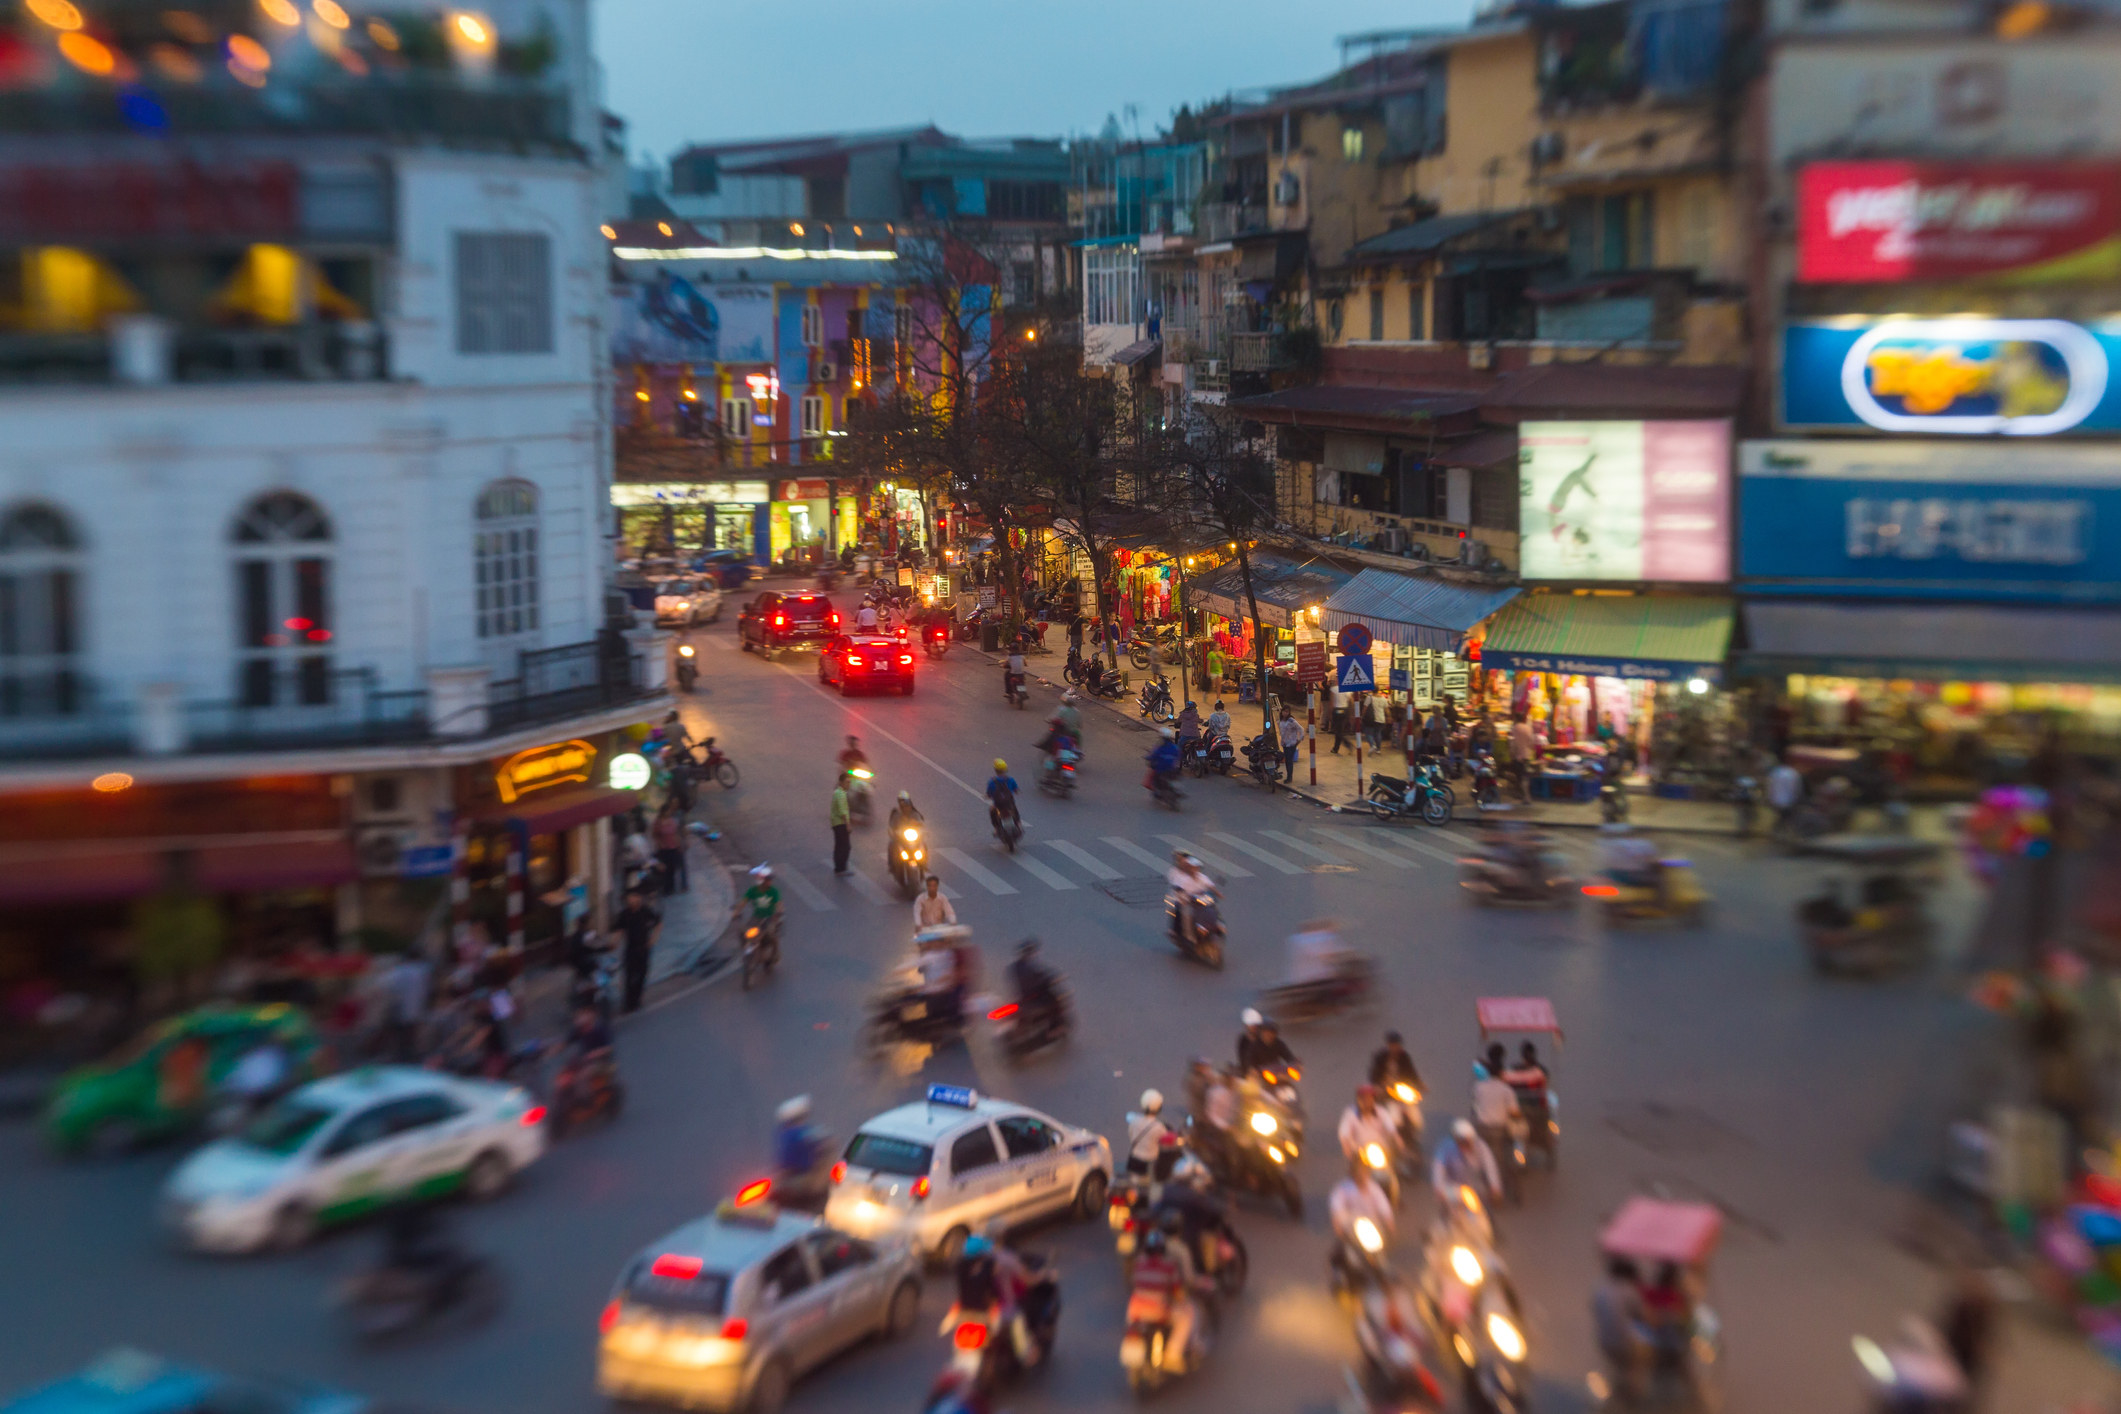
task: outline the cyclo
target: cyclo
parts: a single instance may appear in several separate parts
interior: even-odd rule
[[[1656,1402],[1656,1407],[1716,1410],[1721,1402],[1713,1371],[1720,1357],[1720,1322],[1705,1300],[1709,1264],[1722,1232],[1722,1215],[1714,1205],[1637,1196],[1627,1200],[1602,1231],[1599,1242],[1610,1286],[1628,1297],[1639,1317],[1627,1332],[1604,1330],[1609,1312],[1595,1311],[1607,1373],[1590,1377],[1590,1388],[1606,1408],[1642,1408],[1658,1400],[1661,1386],[1678,1385],[1686,1399]]]
[[[1530,1043],[1526,1042],[1517,1057],[1509,1057],[1505,1048],[1505,1064],[1498,1077],[1511,1085],[1524,1123],[1516,1134],[1526,1151],[1538,1151],[1550,1170],[1558,1168],[1558,1098],[1544,1063],[1526,1064]],[[1558,1052],[1563,1036],[1552,1001],[1541,997],[1490,997],[1477,999],[1476,1008],[1482,1047],[1487,1052],[1494,1037],[1506,1035],[1548,1035]],[[1498,1162],[1509,1162],[1510,1155],[1497,1155]]]
[[[1796,918],[1810,962],[1818,972],[1874,977],[1920,964],[1932,931],[1924,900],[1923,875],[1941,848],[1934,842],[1899,836],[1836,835],[1810,842],[1805,852],[1839,865],[1818,893],[1797,904]],[[1856,882],[1853,904],[1845,893],[1849,875]]]

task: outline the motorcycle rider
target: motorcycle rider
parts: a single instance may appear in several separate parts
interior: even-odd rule
[[[1176,730],[1180,748],[1180,757],[1182,761],[1200,748],[1202,735],[1201,717],[1196,704],[1189,699],[1184,705],[1177,720]]]
[[[866,633],[875,633],[879,626],[878,612],[874,603],[866,600],[856,613],[855,624],[856,631]]]
[[[776,1110],[773,1146],[778,1177],[784,1180],[805,1180],[815,1170],[824,1154],[821,1133],[809,1123],[811,1112],[811,1098],[806,1094],[794,1097],[782,1103]]]
[[[1076,749],[1074,737],[1064,727],[1058,712],[1047,720],[1048,731],[1034,746],[1041,753],[1040,776],[1050,776],[1059,770],[1061,752],[1072,752]]]
[[[391,1273],[430,1289],[464,1264],[467,1258],[446,1229],[433,1203],[421,1201],[404,1201],[393,1206],[386,1222],[380,1272]]]
[[[851,771],[857,768],[869,769],[868,759],[856,736],[850,735],[845,738],[846,744],[836,757],[841,772]]]
[[[1440,1199],[1446,1203],[1461,1185],[1471,1187],[1484,1201],[1491,1202],[1501,1195],[1501,1179],[1493,1153],[1481,1139],[1471,1119],[1460,1118],[1454,1121],[1450,1134],[1438,1147],[1431,1168],[1432,1187]]]
[[[1082,733],[1080,710],[1075,706],[1079,695],[1071,689],[1063,692],[1060,705],[1056,710],[1053,720],[1076,744],[1076,750],[1081,751]]]
[[[993,762],[993,773],[986,784],[986,794],[990,803],[990,826],[999,834],[1004,817],[1021,826],[1015,798],[1020,787],[1009,774],[1005,759],[997,758]]]
[[[1127,1135],[1128,1143],[1127,1172],[1134,1177],[1147,1177],[1159,1163],[1166,1137],[1173,1133],[1161,1116],[1163,1097],[1157,1089],[1149,1088],[1141,1092],[1139,1112],[1129,1112]],[[1156,1175],[1160,1182],[1167,1172]]]
[[[1253,1008],[1247,1008],[1241,1015],[1243,1028],[1237,1041],[1237,1061],[1239,1074],[1248,1076],[1266,1069],[1288,1069],[1298,1066],[1298,1058],[1279,1034],[1276,1024]]]
[[[1492,1072],[1488,1064],[1475,1064],[1471,1096],[1472,1116],[1477,1134],[1492,1154],[1505,1154],[1514,1142],[1514,1135],[1524,1124],[1516,1092],[1508,1083]]]
[[[1326,987],[1347,973],[1356,963],[1357,955],[1341,938],[1333,921],[1328,918],[1306,921],[1287,941],[1288,971],[1286,986],[1302,989]]]
[[[1175,905],[1172,917],[1172,931],[1175,942],[1188,937],[1192,924],[1193,899],[1203,894],[1214,896],[1217,887],[1198,859],[1184,850],[1174,850],[1172,868],[1167,871],[1168,901]]]
[[[925,880],[923,893],[916,898],[913,905],[916,933],[935,927],[956,924],[958,920],[951,900],[940,893],[940,878],[930,873]]]
[[[1653,889],[1662,895],[1662,871],[1655,843],[1648,836],[1638,833],[1628,823],[1616,822],[1601,826],[1604,867],[1609,878],[1620,886]]]
[[[1020,1362],[1027,1367],[1037,1363],[1042,1353],[1030,1333],[1021,1308],[1021,1298],[1031,1283],[1031,1275],[1014,1252],[981,1233],[966,1238],[956,1269],[957,1298],[946,1314],[940,1331],[951,1333],[966,1313],[993,1312],[994,1324],[1008,1328]]]
[[[1399,1187],[1396,1166],[1399,1144],[1396,1128],[1379,1104],[1379,1090],[1365,1083],[1357,1088],[1354,1103],[1344,1111],[1338,1126],[1338,1136],[1344,1157],[1353,1169],[1367,1170],[1382,1183],[1391,1204],[1396,1209],[1399,1199]],[[1386,1158],[1382,1170],[1372,1169],[1366,1153],[1371,1145],[1379,1146]]]
[[[1184,1243],[1171,1243],[1161,1227],[1151,1227],[1143,1237],[1141,1252],[1134,1265],[1132,1292],[1128,1306],[1128,1320],[1163,1318],[1170,1328],[1164,1363],[1169,1367],[1174,1351],[1183,1368],[1192,1364],[1195,1323],[1194,1293],[1211,1289],[1209,1283],[1197,1273]]]
[[[1168,725],[1159,729],[1159,742],[1147,755],[1148,777],[1143,784],[1153,791],[1176,775],[1180,766],[1181,754],[1174,729]]]
[[[905,827],[925,825],[924,815],[915,807],[908,790],[900,790],[888,821],[888,827],[884,842],[887,870],[897,877],[898,864],[897,851],[903,840],[902,831]]]
[[[1202,1273],[1213,1273],[1217,1264],[1216,1243],[1209,1241],[1226,1220],[1227,1206],[1212,1190],[1212,1177],[1199,1159],[1186,1155],[1178,1159],[1151,1210],[1151,1216],[1168,1236],[1183,1241]]]
[[[1368,1072],[1369,1083],[1380,1091],[1382,1109],[1392,1121],[1404,1147],[1418,1153],[1424,1126],[1420,1102],[1425,1091],[1416,1065],[1397,1030],[1385,1033],[1383,1046],[1373,1054]],[[1402,1085],[1410,1087],[1414,1098],[1410,1101],[1399,1098],[1395,1088]]]
[[[1058,980],[1052,970],[1044,966],[1039,957],[1040,943],[1036,937],[1027,937],[1018,944],[1015,958],[1009,965],[1009,975],[1016,992],[1019,1025],[1034,1030],[1050,1025],[1061,1009]]]
[[[1336,1185],[1329,1196],[1329,1212],[1332,1231],[1338,1240],[1332,1258],[1333,1265],[1353,1286],[1355,1274],[1347,1269],[1347,1253],[1350,1247],[1362,1251],[1356,1228],[1357,1219],[1367,1218],[1375,1227],[1380,1238],[1389,1246],[1394,1234],[1397,1219],[1387,1193],[1377,1183],[1367,1165],[1357,1162],[1351,1166],[1348,1176]]]
[[[1195,1121],[1190,1140],[1210,1161],[1226,1161],[1232,1126],[1238,1122],[1238,1097],[1229,1075],[1204,1057],[1196,1057],[1189,1063],[1186,1080],[1187,1098]]]
[[[743,896],[753,922],[760,923],[765,929],[776,932],[781,914],[782,894],[773,881],[773,871],[770,864],[763,862],[748,872],[752,883]]]
[[[1217,700],[1213,705],[1213,709],[1203,723],[1209,740],[1228,736],[1231,729],[1231,719],[1222,700]]]
[[[1027,679],[1027,667],[1020,643],[1012,646],[1005,663],[1005,697],[1013,697],[1017,691],[1021,690]]]

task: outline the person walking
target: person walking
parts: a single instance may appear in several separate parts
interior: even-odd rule
[[[1391,706],[1384,692],[1371,692],[1367,698],[1367,712],[1366,733],[1373,751],[1381,751],[1389,734]]]
[[[1331,693],[1329,714],[1331,731],[1334,739],[1331,754],[1338,755],[1349,744],[1348,735],[1351,710],[1351,697],[1336,684]]]
[[[849,859],[851,851],[851,813],[848,794],[849,773],[842,772],[832,792],[829,816],[833,837],[833,871],[836,876],[845,876],[849,871]]]
[[[633,1012],[639,1009],[648,974],[650,955],[662,922],[660,914],[648,903],[640,890],[631,888],[625,895],[624,906],[612,923],[622,939],[623,1011]]]
[[[1293,782],[1297,766],[1299,750],[1304,739],[1305,728],[1293,718],[1293,709],[1284,705],[1278,728],[1278,738],[1283,751],[1286,779]]]
[[[1530,802],[1530,775],[1538,754],[1537,738],[1527,714],[1518,712],[1508,735],[1510,763],[1520,801]]]
[[[674,803],[666,802],[659,811],[653,824],[651,833],[656,858],[662,869],[662,892],[667,895],[678,892],[690,892],[682,830]]]

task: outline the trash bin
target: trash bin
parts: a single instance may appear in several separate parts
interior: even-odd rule
[[[1000,651],[1001,627],[997,621],[989,619],[982,622],[980,630],[980,642],[982,650],[990,653]]]

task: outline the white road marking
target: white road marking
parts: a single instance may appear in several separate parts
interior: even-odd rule
[[[1169,861],[1154,855],[1132,842],[1121,837],[1102,837],[1102,842],[1119,852],[1147,866],[1153,874],[1162,875],[1169,866]]]
[[[1393,834],[1389,836],[1394,842],[1419,853],[1424,854],[1447,864],[1456,865],[1460,857],[1457,853],[1447,851],[1409,834]]]
[[[1158,837],[1176,849],[1181,849],[1197,857],[1204,863],[1229,878],[1245,878],[1254,877],[1250,871],[1228,859],[1211,853],[1204,848],[1176,835],[1161,835]]]
[[[1013,895],[1020,891],[960,849],[953,847],[945,847],[937,852],[948,858],[970,877],[980,883],[989,893],[997,895]]]
[[[1325,863],[1343,865],[1346,861],[1330,853],[1299,840],[1291,835],[1277,831],[1259,831],[1262,836],[1273,840],[1292,850]]]
[[[1050,888],[1057,890],[1076,890],[1079,886],[1056,871],[1026,854],[1019,854],[1014,862],[1042,881]]]
[[[889,729],[878,724],[869,717],[846,706],[846,699],[836,694],[831,694],[841,711],[861,725],[864,732],[872,733],[885,737],[959,787],[975,799],[985,802],[987,798],[983,790],[974,787]],[[799,679],[804,676],[777,662],[770,665]],[[828,695],[829,689],[813,680],[821,695]]]
[[[873,903],[884,904],[892,901],[883,888],[859,869],[851,865],[848,880],[866,899]]]
[[[1402,869],[1417,869],[1421,867],[1417,862],[1400,854],[1366,842],[1358,837],[1358,832],[1351,830],[1331,830],[1320,827],[1313,827],[1317,833],[1343,847],[1356,850]]]
[[[838,906],[791,865],[782,864],[775,866],[776,877],[785,880],[787,884],[812,911],[833,911]]]
[[[1069,842],[1049,839],[1046,844],[1068,858],[1092,876],[1102,880],[1110,880],[1122,877],[1120,873],[1112,869],[1094,856]]]
[[[1232,848],[1267,865],[1278,872],[1291,875],[1307,872],[1303,866],[1293,864],[1232,834],[1224,832],[1210,832],[1208,836],[1226,844]]]

